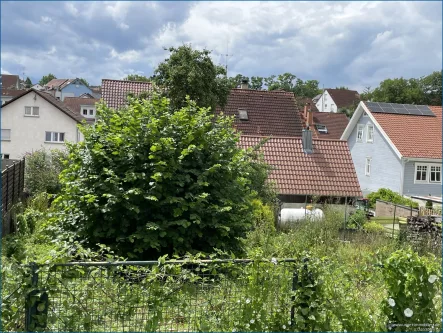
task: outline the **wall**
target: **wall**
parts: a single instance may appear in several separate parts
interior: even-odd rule
[[[335,103],[332,98],[327,91],[324,91],[324,92],[321,98],[317,101],[316,105],[317,109],[321,112],[337,112],[337,107],[335,104]]]
[[[72,82],[72,83],[68,85],[64,88],[62,89],[61,100],[63,101],[65,97],[78,97],[83,94],[86,93],[93,94],[90,88],[89,88],[82,83],[80,82]]]
[[[348,143],[362,192],[364,196],[371,192],[377,191],[380,188],[388,188],[396,192],[401,192],[401,170],[402,168],[400,160],[392,149],[382,136],[378,129],[374,125],[374,138],[372,143],[367,143],[366,140],[367,131],[366,124],[373,124],[369,116],[364,117],[363,113],[358,121],[358,124],[364,124],[363,142],[356,142],[358,125],[356,125],[348,139]],[[372,157],[371,176],[365,176],[365,171],[366,157]]]
[[[45,143],[45,131],[65,132],[65,141],[77,142],[77,122],[41,97],[31,92],[1,109],[1,129],[11,129],[11,141],[1,141],[1,150],[3,154],[10,154],[10,159],[21,159],[25,153],[34,151],[42,148],[51,149],[62,149],[65,147],[64,143]],[[40,115],[37,117],[24,117],[25,106],[38,106]],[[36,95],[36,100],[33,99]]]
[[[395,205],[392,203],[380,200],[376,200],[376,208],[375,213],[376,217],[393,217],[394,215],[394,209],[395,211],[395,216],[398,217],[402,217],[407,218],[405,217],[411,216],[411,208],[406,206],[398,205],[397,204],[395,209]],[[416,209],[412,209],[412,216],[418,216],[418,210]]]
[[[13,98],[14,97],[6,96],[2,96],[1,99],[1,103],[2,105]]]
[[[441,182],[439,183],[414,184],[415,174],[415,162],[410,161],[405,163],[404,186],[403,190],[403,194],[407,196],[415,195],[428,196],[435,196],[439,197],[442,196],[442,186]],[[441,162],[437,162],[436,165],[441,166]],[[422,164],[428,162],[418,162]]]

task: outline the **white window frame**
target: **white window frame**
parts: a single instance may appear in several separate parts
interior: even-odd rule
[[[358,124],[357,127],[357,129],[356,142],[363,142],[364,134],[364,128],[365,128],[364,124]],[[361,130],[361,137],[359,140],[359,133]]]
[[[369,176],[371,175],[371,171],[372,157],[366,157],[365,162],[365,176]]]
[[[53,143],[64,144],[65,142],[65,136],[66,136],[64,132],[57,132],[49,131],[45,131],[45,143]],[[50,139],[52,139],[48,141],[46,137],[48,132],[49,134],[50,132]],[[63,134],[63,141],[59,140],[61,134]]]
[[[366,142],[369,143],[373,143],[374,141],[374,133],[375,131],[374,126],[375,125],[369,124],[365,127],[367,127],[366,134]],[[369,137],[370,129],[372,129],[372,135],[371,140]]]
[[[1,137],[1,141],[11,141],[11,129],[1,129],[2,132],[0,133],[2,134]],[[9,136],[8,138],[4,138],[3,135],[3,131],[9,131]]]
[[[82,105],[81,108],[81,114],[84,118],[91,119],[95,119],[96,115],[96,109],[93,107],[86,105]],[[83,110],[86,110],[86,115],[84,114]],[[92,115],[90,114],[91,112],[92,110]]]
[[[417,162],[416,164],[415,162],[414,173],[414,184],[441,184],[442,182],[442,166],[441,164],[433,163],[421,163]],[[426,179],[424,180],[417,180],[417,176],[418,168],[421,167],[426,167]],[[440,181],[431,181],[431,176],[432,168],[438,168],[440,173]],[[436,170],[433,172],[437,172]]]
[[[24,116],[27,117],[39,117],[39,107],[37,106],[25,106],[25,111]],[[27,108],[31,109],[30,110],[30,114],[27,114]],[[35,112],[36,111],[38,112]]]

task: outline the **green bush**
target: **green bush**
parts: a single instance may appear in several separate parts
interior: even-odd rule
[[[372,221],[363,225],[363,229],[368,232],[371,233],[381,233],[385,232],[386,228],[374,221]]]
[[[347,224],[347,228],[354,229],[361,229],[363,226],[367,221],[366,213],[362,210],[357,210],[352,214],[350,215]]]
[[[63,163],[67,156],[66,152],[59,150],[49,150],[42,149],[26,155],[25,160],[25,188],[33,195],[44,192],[52,194],[57,194],[60,190],[59,175],[64,168],[64,163]]]
[[[418,208],[418,203],[415,202],[410,199],[406,198],[395,192],[389,189],[385,188],[380,188],[377,192],[373,192],[368,195],[367,198],[369,199],[370,207],[374,208],[376,203],[376,199],[381,200],[389,202],[396,204],[407,206],[411,206],[411,204],[413,208]]]
[[[153,95],[150,100],[132,99],[127,109],[117,111],[102,105],[98,107],[98,120],[94,126],[81,128],[85,138],[84,142],[69,146],[69,165],[60,177],[64,188],[56,203],[58,218],[68,230],[75,231],[79,238],[86,239],[91,246],[98,243],[109,245],[121,255],[133,258],[152,258],[162,254],[197,252],[212,253],[214,248],[221,248],[227,251],[239,251],[241,247],[238,238],[244,237],[251,227],[252,213],[252,200],[258,194],[249,187],[255,174],[249,153],[238,146],[239,135],[232,126],[233,119],[229,117],[214,117],[207,108],[200,108],[188,99],[187,106],[179,110],[171,110],[168,99]]]
[[[383,300],[382,305],[384,312],[388,318],[388,329],[391,331],[398,331],[398,329],[415,332],[419,330],[434,331],[441,332],[441,306],[437,306],[437,301],[441,302],[441,266],[433,256],[420,256],[411,249],[395,251],[384,263],[383,273],[386,285],[388,291],[387,298]],[[424,325],[436,325],[432,327]]]

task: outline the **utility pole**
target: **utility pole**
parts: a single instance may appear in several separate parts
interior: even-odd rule
[[[229,38],[227,41],[227,50],[225,56],[225,65],[226,77],[228,77],[228,58],[232,56],[233,55],[229,55]]]

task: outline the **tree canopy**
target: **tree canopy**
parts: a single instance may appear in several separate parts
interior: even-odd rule
[[[89,87],[89,84],[87,80],[83,78],[79,78],[79,79],[85,86]]]
[[[50,73],[49,74],[42,77],[39,82],[40,85],[43,86],[45,85],[53,79],[56,79],[55,75],[54,75]]]
[[[32,82],[30,78],[28,76],[25,81],[25,87],[27,88],[31,88],[32,86]]]
[[[173,253],[183,254],[188,251],[212,252],[214,248],[236,251],[240,248],[238,237],[243,237],[249,229],[252,211],[252,199],[258,194],[253,188],[261,187],[264,178],[263,169],[250,161],[252,155],[237,145],[239,137],[232,125],[233,118],[227,117],[214,117],[207,108],[198,107],[195,102],[187,100],[184,107],[180,109],[171,108],[169,100],[153,94],[150,99],[131,99],[124,112],[109,109],[103,104],[98,106],[96,126],[82,127],[85,140],[79,144],[69,145],[69,164],[61,176],[62,192],[56,203],[61,213],[57,218],[66,231],[72,230],[92,246],[99,243],[108,245],[122,255],[137,258],[151,259],[160,254]]]
[[[150,82],[152,81],[152,78],[149,78],[145,76],[136,74],[130,74],[126,76],[123,80],[135,81]]]
[[[442,71],[435,71],[429,75],[419,78],[412,78],[408,79],[402,78],[387,79],[381,82],[379,86],[372,90],[367,87],[361,95],[362,100],[370,100],[380,102],[408,104],[442,105]]]
[[[195,101],[196,105],[202,107],[210,107],[214,110],[217,105],[224,106],[227,100],[230,88],[228,81],[225,76],[225,69],[221,66],[214,65],[210,56],[211,52],[205,49],[202,51],[192,49],[190,45],[184,45],[177,48],[172,47],[168,49],[170,53],[170,57],[158,65],[154,72],[153,81],[159,88],[163,88],[168,98],[170,98],[171,108],[177,109],[186,105],[186,96],[189,96],[191,100]]]

